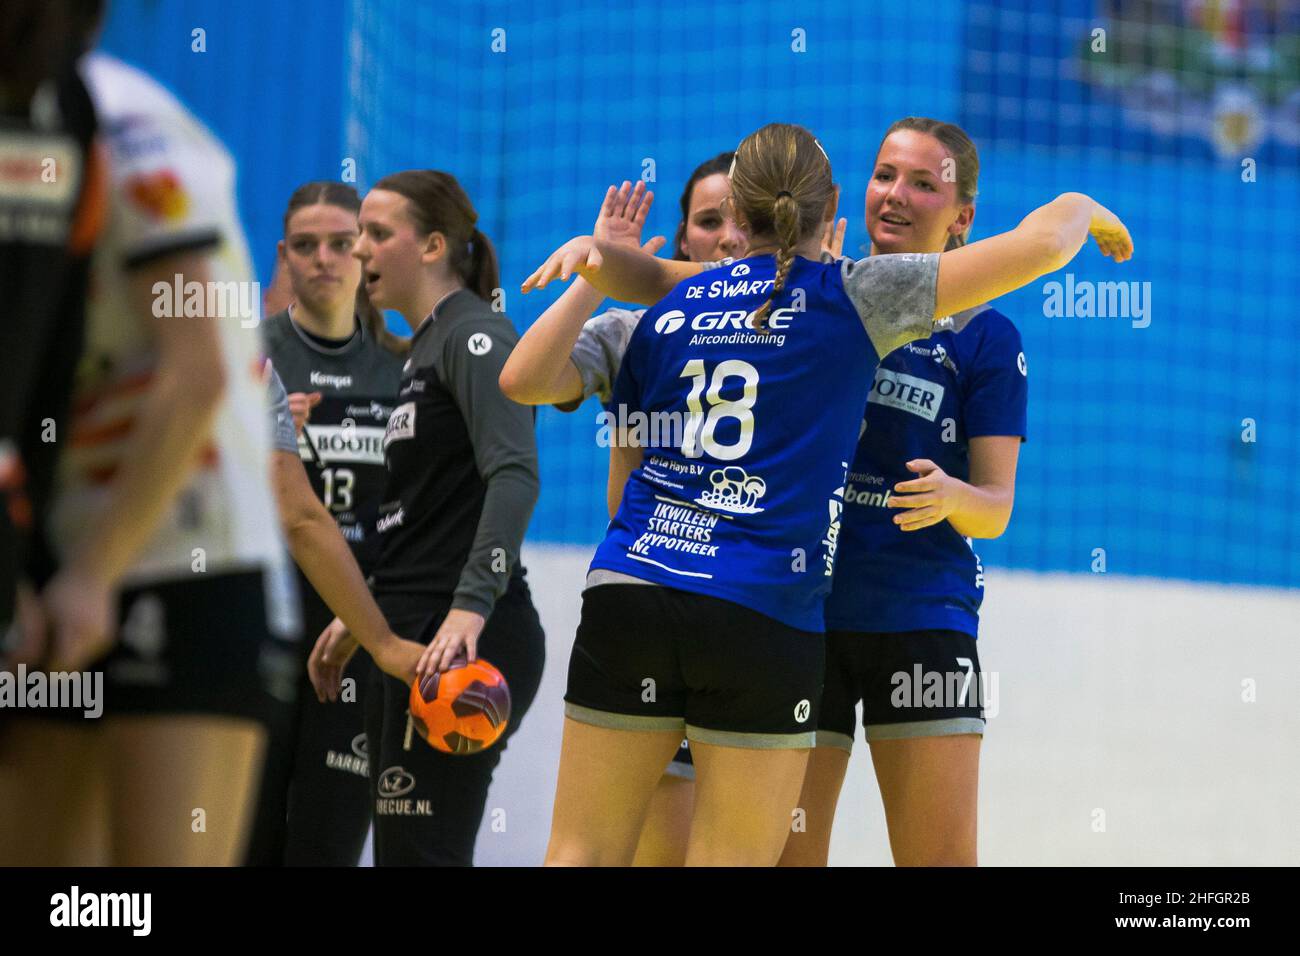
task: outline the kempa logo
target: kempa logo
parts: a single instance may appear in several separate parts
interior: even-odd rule
[[[744,276],[749,274],[750,270],[748,266],[743,263],[739,263],[731,270],[730,274],[734,277]]]
[[[242,328],[254,328],[259,322],[260,284],[255,281],[214,281],[200,282],[193,280],[186,282],[182,274],[176,273],[172,283],[158,281],[151,287],[154,298],[152,313],[156,318],[203,317],[216,318],[238,318]]]
[[[135,936],[148,936],[151,931],[151,893],[81,893],[78,885],[73,885],[68,893],[57,893],[51,896],[50,925],[54,927],[131,927]]]
[[[796,704],[793,712],[795,720],[799,723],[805,723],[809,718],[811,714],[811,705],[809,700],[803,699]]]
[[[353,377],[350,375],[341,375],[325,373],[313,370],[310,374],[310,383],[314,386],[328,386],[341,389],[351,387],[353,383]]]
[[[470,353],[476,356],[481,356],[486,354],[492,349],[492,339],[485,333],[476,333],[469,338],[468,343],[468,349]]]
[[[1018,369],[1022,375],[1027,377],[1027,361],[1022,350],[1017,357],[1017,365]]]
[[[1132,328],[1147,328],[1151,321],[1151,282],[1094,282],[1087,280],[1077,281],[1072,273],[1066,273],[1065,282],[1049,281],[1043,287],[1044,300],[1043,311],[1044,317],[1130,318]]]

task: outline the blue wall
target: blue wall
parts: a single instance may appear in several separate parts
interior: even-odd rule
[[[1152,325],[1140,330],[1125,319],[1047,318],[1041,282],[999,303],[1023,330],[1030,371],[1030,442],[1023,448],[1015,518],[1006,536],[978,547],[987,562],[1034,569],[1087,571],[1099,547],[1111,572],[1300,586],[1300,515],[1292,488],[1300,468],[1300,363],[1289,293],[1300,270],[1300,180],[1295,147],[1273,138],[1258,149],[1258,181],[1242,182],[1239,156],[1220,155],[1200,135],[1158,137],[1128,124],[1117,97],[1079,78],[1076,31],[1099,19],[1074,5],[932,2],[924,5],[647,2],[540,4],[332,0],[312,5],[237,0],[226,4],[118,2],[104,46],[160,75],[228,142],[241,164],[241,203],[263,281],[267,280],[284,200],[305,178],[338,177],[344,157],[356,160],[359,188],[396,168],[433,165],[461,178],[501,256],[507,311],[521,329],[535,319],[559,290],[520,296],[518,283],[553,247],[589,227],[607,183],[638,176],[652,158],[657,199],[649,227],[671,237],[680,187],[692,168],[768,120],[803,122],[817,134],[832,157],[850,226],[845,252],[857,255],[866,241],[861,203],[875,146],[889,121],[911,113],[966,122],[981,147],[982,175],[976,234],[1010,229],[1026,211],[1067,189],[1093,193],[1123,215],[1136,236],[1137,257],[1120,267],[1087,248],[1070,268],[1078,280],[1150,282]],[[594,402],[573,415],[541,410],[543,493],[530,533],[535,540],[592,543],[603,533],[606,451],[595,446]],[[208,53],[190,53],[190,29],[206,28]],[[1241,441],[1245,418],[1256,421],[1257,441]]]

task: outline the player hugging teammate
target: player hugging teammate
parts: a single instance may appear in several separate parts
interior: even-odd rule
[[[734,216],[748,240],[748,257],[705,278],[748,278],[706,306],[749,318],[744,350],[693,332],[700,299],[713,290],[696,265],[662,262],[622,245],[583,236],[563,246],[525,282],[525,291],[575,272],[602,291],[628,301],[659,301],[632,332],[612,396],[636,411],[681,415],[687,423],[680,442],[653,450],[619,447],[614,466],[630,473],[617,514],[593,561],[569,674],[565,728],[548,863],[623,865],[631,860],[652,789],[684,730],[694,753],[698,779],[686,862],[693,864],[773,864],[782,854],[814,735],[825,672],[823,604],[837,529],[826,526],[842,512],[844,484],[879,359],[939,328],[961,332],[986,302],[1067,264],[1091,232],[1106,253],[1124,260],[1132,246],[1119,219],[1087,197],[1069,193],[1032,213],[1013,231],[952,251],[879,256],[864,260],[820,261],[820,239],[831,229],[837,197],[824,151],[804,129],[775,123],[748,137],[738,148],[731,175]],[[689,509],[718,520],[710,532],[718,555],[660,548],[644,533],[659,507]],[[564,331],[576,343],[582,319],[575,315]],[[914,526],[935,516],[918,510]]]

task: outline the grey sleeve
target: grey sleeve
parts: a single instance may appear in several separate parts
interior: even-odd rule
[[[614,308],[589,319],[584,325],[571,353],[571,359],[582,380],[583,400],[595,394],[603,402],[608,402],[631,335],[645,310],[632,311],[619,308]],[[580,402],[556,406],[569,412],[579,406]]]
[[[878,255],[859,260],[842,259],[842,274],[845,291],[855,306],[877,354],[881,358],[910,341],[929,337],[934,329],[933,317],[936,303],[939,253]]]
[[[508,585],[540,487],[532,408],[513,402],[500,391],[498,377],[518,337],[498,323],[472,319],[450,330],[441,350],[438,371],[445,386],[452,392],[466,423],[478,472],[486,484],[486,494],[473,543],[453,596],[452,607],[472,611],[487,617]],[[483,335],[492,341],[486,353],[482,348]],[[469,346],[471,337],[476,341],[473,353]]]
[[[272,446],[274,450],[290,452],[297,457],[299,453],[296,433],[286,390],[277,372],[272,367],[268,388],[268,399],[270,408],[272,432]]]

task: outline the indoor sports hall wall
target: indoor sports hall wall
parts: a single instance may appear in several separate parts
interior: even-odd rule
[[[559,291],[520,296],[517,283],[558,243],[589,228],[606,184],[650,172],[655,178],[654,231],[672,236],[681,186],[693,167],[773,118],[801,122],[818,134],[833,160],[850,226],[845,251],[859,255],[865,240],[862,199],[875,149],[887,124],[905,114],[929,114],[966,123],[982,150],[983,170],[976,234],[1010,228],[1026,211],[1067,189],[1097,195],[1128,219],[1137,241],[1137,257],[1122,267],[1087,249],[1069,269],[1076,283],[1139,282],[1125,317],[1046,316],[1042,283],[1001,303],[1023,332],[1031,378],[1030,439],[1023,452],[1015,520],[1004,539],[979,546],[991,564],[1042,570],[1091,571],[1104,557],[1106,572],[1290,586],[1300,584],[1300,509],[1284,507],[1300,460],[1300,368],[1288,295],[1300,265],[1299,100],[1294,17],[1279,37],[1260,26],[1242,45],[1271,53],[1291,78],[1289,91],[1269,79],[1203,81],[1183,89],[1175,69],[1146,82],[1139,66],[1084,54],[1094,28],[1108,29],[1112,58],[1141,59],[1136,27],[1099,16],[1060,21],[1045,3],[928,3],[923,11],[904,3],[787,4],[646,2],[566,5],[563,17],[494,4],[431,5],[357,0],[352,6],[348,150],[365,178],[402,166],[433,163],[453,170],[465,183],[502,255],[507,312],[523,328]],[[531,527],[537,541],[591,543],[603,532],[604,451],[594,444],[596,401],[571,416],[544,410],[540,418],[546,490]],[[1245,98],[1238,110],[1261,128],[1216,148],[1216,86]],[[1190,26],[1177,44],[1215,46],[1215,33]],[[1244,156],[1256,159],[1255,182],[1242,182]],[[1157,118],[1135,118],[1134,99]],[[1217,126],[1251,125],[1232,114]],[[1057,14],[1088,5],[1058,4]]]
[[[861,255],[865,242],[862,200],[874,151],[888,122],[906,114],[927,114],[964,122],[980,146],[983,167],[975,235],[1011,228],[1030,208],[1069,188],[1096,194],[1128,220],[1138,245],[1134,261],[1119,267],[1088,248],[1061,277],[1060,316],[1042,282],[999,303],[1023,331],[1030,377],[1029,441],[1022,453],[1015,519],[1004,538],[979,545],[988,564],[1044,570],[1117,573],[1284,586],[1300,585],[1300,508],[1286,507],[1300,459],[1300,362],[1290,298],[1300,254],[1300,14],[1294,4],[1248,4],[1249,17],[1165,12],[1215,4],[1129,3],[1126,22],[1087,4],[937,0],[923,9],[900,3],[783,4],[650,2],[565,4],[562,17],[548,4],[326,0],[304,9],[287,3],[119,0],[114,9],[153,24],[149,30],[108,27],[104,46],[159,73],[225,138],[240,161],[241,203],[262,281],[269,281],[284,199],[306,178],[337,177],[352,166],[360,189],[394,168],[436,165],[462,180],[501,256],[506,311],[524,329],[559,291],[521,296],[517,284],[553,247],[589,227],[607,183],[646,175],[657,194],[650,227],[671,237],[681,186],[693,167],[773,118],[804,123],[821,138],[834,163],[849,226],[845,252]],[[605,451],[594,444],[596,402],[573,414],[539,413],[545,493],[532,521],[532,541],[591,544],[602,532]],[[1088,317],[1063,305],[1068,293],[1107,282],[1136,283],[1126,316]],[[1097,29],[1106,30],[1107,53],[1092,53]],[[204,30],[205,52],[192,51],[195,29]]]

